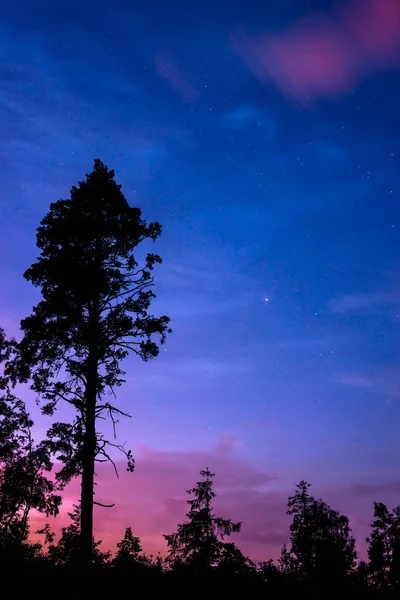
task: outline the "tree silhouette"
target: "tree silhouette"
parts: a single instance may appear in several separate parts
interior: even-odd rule
[[[53,516],[57,515],[62,498],[56,494],[56,485],[45,475],[53,469],[49,452],[45,444],[36,445],[33,440],[31,430],[33,423],[26,410],[25,403],[10,392],[9,386],[6,376],[1,376],[0,381],[0,387],[3,391],[0,401],[0,531],[1,543],[4,552],[5,546],[17,548],[26,542],[29,530],[29,515],[32,509]],[[4,332],[0,329],[0,359],[8,358],[14,347],[14,343],[6,340]]]
[[[143,565],[146,563],[146,559],[143,554],[143,550],[140,543],[140,539],[132,534],[132,530],[131,527],[127,527],[125,531],[124,537],[117,545],[118,550],[113,560],[113,565],[119,568],[126,569],[130,569],[134,566],[139,564]]]
[[[294,554],[290,551],[288,549],[286,544],[284,544],[278,562],[280,572],[288,576],[297,575],[299,567],[299,563]]]
[[[292,568],[300,578],[305,578],[317,586],[326,585],[327,580],[331,582],[331,586],[338,587],[343,586],[355,567],[356,558],[355,541],[351,534],[348,518],[335,511],[320,499],[316,499],[309,494],[310,484],[302,480],[296,487],[295,496],[290,497],[288,503],[288,514],[294,516],[290,527],[291,533],[291,550],[282,554],[281,561]]]
[[[384,588],[400,582],[400,506],[391,511],[382,503],[374,502],[374,517],[371,534],[366,540],[369,545],[368,551],[369,563],[368,567],[374,585],[379,588]]]
[[[198,570],[208,570],[212,567],[228,561],[232,564],[232,557],[234,553],[238,557],[234,544],[229,544],[229,547],[223,542],[224,538],[234,533],[240,532],[241,526],[240,522],[235,523],[230,520],[220,518],[215,516],[212,509],[212,502],[216,495],[213,490],[213,474],[208,469],[199,472],[204,479],[198,482],[194,488],[186,492],[195,497],[187,501],[190,507],[187,514],[188,522],[178,525],[178,532],[168,535],[164,535],[169,549],[168,561],[174,565],[185,564]],[[242,561],[242,554],[239,560]]]
[[[247,574],[255,570],[255,565],[249,558],[245,556],[239,548],[233,542],[224,542],[222,545],[218,562],[218,570],[227,575],[235,575],[233,574],[242,575]]]
[[[124,382],[121,361],[132,351],[145,361],[157,356],[159,349],[155,339],[163,343],[168,330],[169,317],[153,317],[148,313],[153,296],[153,266],[162,261],[157,254],[147,253],[141,267],[134,254],[141,241],[158,239],[162,227],[156,222],[148,224],[142,219],[140,208],[131,208],[114,179],[114,172],[96,159],[93,171],[76,187],[72,187],[70,198],[52,203],[37,232],[37,245],[40,251],[39,259],[24,273],[25,278],[41,289],[43,299],[35,307],[32,314],[20,323],[24,336],[19,346],[19,357],[7,368],[14,381],[31,381],[33,390],[44,400],[43,413],[52,415],[61,399],[74,408],[76,416],[72,423],[55,423],[48,432],[49,447],[65,465],[57,475],[60,481],[66,484],[73,476],[81,475],[81,563],[88,566],[92,559],[93,517],[95,462],[112,461],[109,451],[111,445],[126,453],[129,470],[133,470],[134,463],[131,452],[105,438],[96,427],[97,420],[109,415],[115,428],[118,416],[125,414],[105,397]]]
[[[24,403],[11,395],[0,398],[0,526],[5,530],[10,529],[19,521],[21,533],[23,539],[27,530],[29,513],[33,509],[44,513],[48,516],[58,514],[61,497],[55,493],[55,483],[46,477],[45,473],[51,471],[52,465],[47,448],[40,444],[36,446],[31,434],[31,428],[33,424],[26,412]]]
[[[45,536],[45,542],[48,547],[48,557],[51,563],[57,566],[65,566],[78,568],[81,560],[81,538],[80,531],[81,513],[79,505],[73,505],[73,511],[68,513],[71,523],[61,529],[61,536],[57,543],[54,543],[54,534],[47,523],[42,530],[36,532]],[[105,564],[110,557],[110,552],[102,552],[99,548],[102,542],[92,538],[92,559],[94,565],[101,566]]]

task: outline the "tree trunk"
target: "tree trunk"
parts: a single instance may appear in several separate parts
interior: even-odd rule
[[[98,327],[99,311],[96,305],[92,309],[90,317],[90,337],[89,350],[87,362],[87,377],[85,399],[85,417],[84,422],[85,426],[82,463],[81,502],[81,559],[83,569],[88,569],[92,563],[93,555],[93,515],[94,475],[96,448],[96,411],[97,391],[98,369]]]
[[[87,394],[86,400],[85,423],[85,437],[83,447],[82,472],[81,493],[81,559],[83,568],[89,568],[92,562],[93,519],[94,472],[95,455],[96,447],[95,414],[96,400],[96,389],[94,386],[94,393]]]

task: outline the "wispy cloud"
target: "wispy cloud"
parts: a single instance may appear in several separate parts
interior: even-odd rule
[[[231,131],[239,132],[244,131],[248,132],[250,128],[260,129],[265,134],[274,135],[277,131],[277,124],[275,120],[264,111],[252,104],[248,103],[246,104],[242,104],[237,106],[230,111],[221,115],[218,119],[218,125],[222,128]]]
[[[373,483],[358,483],[348,487],[345,493],[350,496],[357,497],[362,497],[373,498],[374,500],[379,502],[382,497],[394,496],[397,503],[400,492],[400,481],[383,481],[385,482]]]
[[[157,282],[162,287],[163,309],[174,319],[184,319],[195,316],[215,315],[229,313],[249,305],[254,299],[254,281],[244,273],[233,262],[229,254],[229,247],[217,248],[211,241],[209,247],[204,247],[199,255],[198,243],[193,249],[187,246],[185,259],[178,261],[170,262],[166,260]]]
[[[132,385],[134,390],[137,385],[142,389],[147,384],[154,390],[159,385],[175,394],[182,391],[192,394],[194,388],[209,384],[221,386],[227,381],[231,380],[233,376],[237,376],[250,373],[253,365],[247,357],[230,358],[225,360],[193,355],[200,352],[194,348],[191,349],[192,356],[183,355],[182,352],[167,352],[162,361],[158,361],[152,364],[151,372],[141,368],[137,375],[126,375],[127,382]]]
[[[2,69],[3,84],[0,90],[0,109],[3,115],[0,148],[2,159],[0,173],[4,169],[15,174],[10,179],[18,182],[21,200],[27,206],[41,209],[37,199],[39,195],[45,205],[60,193],[60,180],[68,180],[67,174],[81,172],[82,165],[89,167],[92,160],[97,157],[118,164],[121,172],[129,174],[129,181],[137,185],[147,183],[155,170],[166,157],[164,146],[166,137],[172,132],[166,126],[162,132],[149,129],[145,122],[138,123],[131,115],[131,104],[142,92],[130,76],[106,64],[101,71],[89,68],[92,56],[86,57],[85,67],[79,71],[78,63],[64,59],[61,63],[49,50],[45,40],[40,37],[27,34],[17,50],[13,44],[13,51],[9,52],[13,32],[3,26],[0,30],[0,52],[3,56]],[[102,99],[104,103],[92,101],[94,96]],[[105,103],[112,108],[104,108]]]
[[[353,313],[368,314],[386,313],[390,316],[396,319],[400,319],[400,290],[396,289],[385,290],[362,294],[349,294],[340,296],[334,299],[330,303],[330,307],[333,312],[344,315]]]
[[[367,391],[375,393],[384,399],[385,403],[390,403],[394,400],[397,401],[400,397],[400,379],[397,366],[390,365],[390,368],[377,368],[370,370],[369,374],[347,372],[338,374],[336,378],[337,382],[350,387],[356,388],[362,391]]]
[[[316,140],[312,145],[316,158],[321,161],[325,163],[337,165],[337,163],[343,161],[348,158],[348,153],[344,147],[329,141],[323,140]]]
[[[332,345],[332,342],[337,342],[337,338],[308,338],[306,337],[302,338],[297,338],[283,340],[280,340],[276,345],[280,348],[297,351],[298,349],[304,350],[313,348],[317,348],[323,346]]]
[[[222,455],[231,454],[237,448],[240,442],[236,436],[222,436],[214,445],[213,449],[216,454],[224,454]]]
[[[354,387],[364,389],[370,389],[374,387],[374,382],[372,378],[364,375],[360,375],[343,373],[338,376],[338,381],[343,384]]]
[[[171,52],[157,52],[154,56],[154,61],[156,70],[159,76],[167,82],[171,89],[175,92],[186,102],[193,102],[197,99],[199,94],[195,86],[191,83],[183,72],[183,68],[178,66],[176,56],[175,58]]]

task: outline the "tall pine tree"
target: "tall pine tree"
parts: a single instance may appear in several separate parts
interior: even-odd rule
[[[37,232],[38,259],[24,274],[25,278],[41,290],[42,300],[35,306],[31,315],[22,321],[21,326],[24,336],[20,346],[19,360],[8,368],[16,380],[32,380],[32,388],[44,399],[43,412],[52,416],[60,401],[65,401],[75,409],[75,420],[68,423],[55,423],[49,432],[50,445],[64,465],[58,476],[64,483],[74,476],[81,475],[81,540],[82,564],[88,566],[92,558],[93,517],[95,461],[111,460],[109,447],[117,445],[106,438],[95,427],[98,419],[108,415],[114,423],[123,412],[110,402],[108,393],[124,382],[121,362],[131,351],[146,361],[156,356],[159,350],[158,343],[164,343],[169,321],[167,316],[157,317],[148,314],[153,297],[153,266],[162,261],[158,255],[149,252],[140,265],[135,253],[139,245],[146,240],[156,240],[161,233],[161,226],[156,222],[148,224],[142,219],[140,209],[131,207],[114,178],[114,173],[99,160],[95,160],[93,172],[71,189],[70,198],[52,203]],[[128,467],[133,470],[132,454],[121,446],[128,459]]]

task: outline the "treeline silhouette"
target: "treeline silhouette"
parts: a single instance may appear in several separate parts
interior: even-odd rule
[[[182,597],[201,593],[239,595],[255,598],[268,597],[273,598],[292,597],[316,599],[331,598],[394,598],[399,596],[400,563],[400,506],[391,512],[383,503],[374,503],[374,518],[368,543],[368,563],[358,560],[348,518],[310,494],[310,484],[301,480],[288,502],[288,514],[292,516],[289,548],[284,544],[279,560],[256,563],[244,555],[237,545],[229,539],[231,534],[240,532],[242,524],[215,515],[213,507],[214,498],[213,475],[208,469],[200,472],[202,479],[189,491],[187,519],[173,533],[164,535],[168,552],[166,557],[145,555],[139,538],[127,527],[114,555],[101,550],[101,541],[92,540],[92,563],[89,571],[82,571],[81,553],[80,506],[75,504],[68,526],[62,528],[58,540],[48,524],[34,533],[44,536],[42,543],[29,541],[28,506],[52,515],[58,512],[59,501],[50,496],[49,481],[31,467],[29,455],[22,460],[18,453],[15,457],[15,470],[11,469],[10,458],[2,464],[0,488],[0,565],[3,585],[12,585],[21,591],[32,588],[39,591],[43,581],[49,586],[52,582],[59,586],[60,592],[86,598],[88,585],[91,593],[104,597],[144,590],[147,595],[162,593]],[[2,419],[2,435],[5,430],[5,419]]]
[[[191,491],[186,519],[174,533],[165,533],[168,552],[166,558],[147,556],[129,526],[114,556],[101,550],[101,543],[93,538],[93,505],[102,504],[95,499],[96,463],[111,462],[116,470],[113,454],[117,449],[125,455],[129,472],[136,466],[131,451],[115,441],[118,418],[130,416],[115,405],[116,389],[124,383],[123,360],[132,352],[145,361],[155,358],[170,331],[168,316],[154,316],[148,312],[154,297],[154,266],[162,262],[159,256],[149,251],[140,262],[135,253],[139,245],[155,241],[161,233],[160,223],[145,223],[139,209],[130,206],[114,178],[114,172],[97,159],[92,172],[76,187],[72,186],[70,198],[53,203],[37,230],[38,259],[23,276],[41,291],[41,299],[30,315],[21,321],[22,340],[9,339],[0,328],[0,563],[2,588],[16,594],[65,595],[72,597],[167,594],[176,597],[223,595],[279,598],[293,595],[306,599],[349,597],[380,598],[399,596],[400,571],[400,506],[391,511],[383,504],[375,502],[367,562],[359,561],[348,519],[311,495],[307,481],[300,482],[288,502],[288,514],[292,516],[289,546],[284,546],[278,562],[253,563],[229,538],[240,531],[241,525],[213,514],[213,474],[207,469],[200,472],[202,478]],[[40,532],[42,543],[31,542],[30,519],[33,510],[50,517],[59,514],[64,486],[76,477],[81,479],[81,494],[70,516],[71,522],[56,536],[47,523]],[[74,416],[70,422],[53,421],[44,439],[36,444],[32,436],[33,423],[24,402],[15,395],[16,386],[25,385],[36,394],[43,414],[53,418],[61,402],[73,408]],[[107,439],[97,425],[107,416],[112,422],[115,437]],[[54,462],[62,467],[50,478]]]

